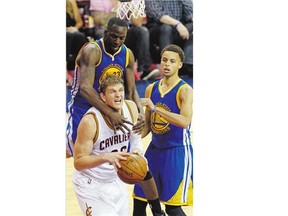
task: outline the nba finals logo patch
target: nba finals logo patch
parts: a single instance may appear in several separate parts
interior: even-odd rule
[[[116,64],[113,64],[109,65],[105,68],[103,69],[102,74],[99,80],[99,84],[100,83],[107,77],[105,76],[116,76],[121,78],[123,75],[123,69],[120,65]]]
[[[157,113],[153,112],[151,115],[151,127],[152,131],[156,134],[163,134],[170,130],[169,123],[166,119]],[[157,107],[158,109],[162,109],[170,112],[171,110],[164,104],[159,104],[158,102]]]

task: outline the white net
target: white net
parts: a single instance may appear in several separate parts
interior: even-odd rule
[[[146,16],[145,11],[145,1],[143,0],[131,0],[131,2],[118,2],[118,6],[115,11],[118,17],[122,19],[126,18],[126,19],[130,20],[132,16],[136,18],[140,17],[138,16],[144,17]]]

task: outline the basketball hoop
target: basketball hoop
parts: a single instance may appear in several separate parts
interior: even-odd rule
[[[118,5],[115,11],[116,12],[116,16],[122,19],[126,18],[126,19],[130,20],[132,16],[136,18],[140,17],[138,16],[144,17],[146,16],[145,11],[145,1],[143,0],[119,0]]]

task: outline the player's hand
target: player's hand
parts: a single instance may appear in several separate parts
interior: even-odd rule
[[[133,152],[131,153],[136,154],[141,157],[145,159],[147,165],[148,163],[146,157],[144,156],[140,150],[141,149],[135,148],[137,149],[133,150]]]
[[[133,123],[124,118],[124,117],[117,112],[112,112],[109,116],[110,121],[113,126],[114,132],[116,135],[116,130],[119,129],[124,133],[128,132],[126,131],[130,132],[130,130],[127,125],[124,124],[128,124],[133,125]]]
[[[137,149],[134,149],[132,153],[135,154],[140,155],[138,156],[142,156],[142,151],[141,153],[140,149],[136,148]]]
[[[146,108],[148,108],[151,112],[154,108],[154,105],[150,98],[140,98],[140,101],[142,106],[146,106]]]
[[[119,170],[117,169],[122,167],[121,166],[119,162],[121,160],[126,160],[128,159],[124,156],[128,156],[130,154],[126,152],[110,152],[112,153],[103,154],[104,160],[110,164],[111,165],[113,165],[116,172]]]
[[[148,162],[146,158],[138,148],[134,149],[136,150],[132,150],[134,151],[131,153],[136,154],[141,157],[144,158],[145,162],[146,162],[147,170],[148,172],[149,170]]]
[[[145,126],[145,120],[144,115],[140,113],[138,116],[137,121],[137,122],[133,127],[132,129],[134,133],[139,134],[141,134],[142,131]]]

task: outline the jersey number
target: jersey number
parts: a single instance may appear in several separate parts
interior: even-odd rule
[[[126,150],[127,148],[127,146],[122,146],[124,147],[121,147],[120,151],[122,152]],[[110,152],[118,152],[118,149],[115,149]]]

